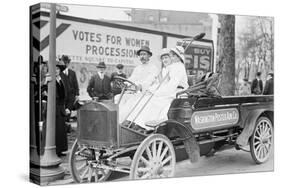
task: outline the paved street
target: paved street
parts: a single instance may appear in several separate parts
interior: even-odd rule
[[[206,156],[201,157],[199,162],[195,164],[191,164],[189,160],[185,160],[177,162],[176,167],[176,177],[181,177],[209,175],[239,173],[259,172],[268,171],[273,171],[274,166],[273,154],[270,158],[266,163],[259,165],[254,163],[249,152],[242,151],[238,151],[234,149],[225,150],[220,152],[215,153],[215,155],[211,157],[204,157]],[[68,155],[65,157],[63,157],[63,163],[60,165],[65,168],[66,172],[64,179],[60,180],[50,183],[50,185],[63,184],[73,183],[72,179],[69,172],[68,161]],[[113,173],[109,180],[109,181],[113,181],[128,180],[128,175],[123,173]],[[75,132],[73,129],[70,135],[69,133],[69,152],[73,142],[75,138]],[[121,162],[129,163],[129,159],[128,161],[125,157]]]
[[[269,171],[273,171],[274,165],[273,154],[269,161],[263,164],[259,165],[255,164],[252,159],[250,153],[242,151],[238,151],[234,149],[225,150],[217,153],[211,157],[204,157],[206,156],[201,157],[199,162],[195,164],[191,164],[189,160],[184,160],[176,163],[176,177],[200,176],[205,175],[231,174],[238,173],[260,172]],[[128,176],[124,176],[114,180],[128,180]]]
[[[176,170],[176,177],[187,176],[208,175],[223,174],[236,173],[257,172],[266,171],[272,171],[274,165],[273,154],[268,162],[260,165],[255,164],[251,157],[250,153],[242,151],[238,151],[234,149],[227,150],[220,152],[216,153],[213,157],[201,157],[201,161],[195,165],[191,164],[186,160],[181,162],[177,163]]]

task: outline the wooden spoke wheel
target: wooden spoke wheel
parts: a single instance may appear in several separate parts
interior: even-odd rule
[[[80,146],[77,141],[76,139],[74,143],[75,144],[73,144],[69,160],[70,166],[70,172],[75,182],[81,183],[84,182],[97,182],[106,181],[109,176],[110,176],[111,172],[111,170],[98,168],[93,167],[92,163],[94,155],[93,156],[93,151],[88,148],[84,146]]]
[[[255,128],[250,140],[250,147],[251,155],[254,161],[258,164],[264,163],[268,160],[273,148],[273,129],[272,122],[266,117],[261,117],[257,120]]]
[[[143,141],[138,148],[134,156],[131,166],[130,175],[130,179],[141,179],[162,178],[173,177],[175,172],[175,168],[176,160],[175,151],[173,146],[169,139],[165,136],[160,134],[152,134]]]

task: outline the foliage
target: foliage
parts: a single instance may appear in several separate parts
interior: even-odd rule
[[[235,73],[236,93],[238,93],[239,88],[244,80],[252,81],[255,77],[256,72],[260,71],[262,73],[261,77],[264,82],[266,81],[267,74],[274,69],[274,37],[273,18],[269,17],[264,17],[236,16],[237,20],[236,25],[236,35],[235,42],[236,50],[235,48],[236,69]]]

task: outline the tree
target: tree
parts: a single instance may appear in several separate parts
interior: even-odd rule
[[[219,64],[221,75],[220,86],[220,90],[221,94],[225,96],[234,95],[235,93],[235,16],[233,15],[219,15],[219,21],[221,25],[219,34],[218,35],[218,46]]]

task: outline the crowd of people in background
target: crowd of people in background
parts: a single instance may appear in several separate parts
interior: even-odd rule
[[[261,78],[262,73],[257,71],[255,79],[252,80],[252,82],[249,82],[248,79],[244,78],[243,81],[243,82],[240,86],[239,91],[239,95],[245,96],[246,95],[273,95],[274,93],[274,83],[273,79],[274,75],[273,72],[269,72],[266,79],[265,84],[264,86],[264,83]]]

